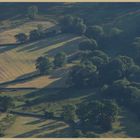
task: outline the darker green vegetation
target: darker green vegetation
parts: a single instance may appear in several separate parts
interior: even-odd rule
[[[53,65],[49,57],[39,57],[36,61],[36,69],[38,70],[41,75],[49,74],[51,72]]]
[[[18,42],[23,43],[27,41],[28,37],[27,35],[23,33],[18,33],[20,34],[15,35],[15,37],[17,41]]]
[[[55,67],[60,67],[64,66],[67,62],[66,54],[63,52],[59,52],[61,53],[57,53],[54,58],[54,62],[53,62]]]
[[[112,129],[112,123],[117,119],[118,111],[119,111],[118,107],[116,103],[110,100],[104,100],[102,101],[94,101],[86,103],[80,105],[77,111],[77,114],[80,120],[79,127],[83,132],[88,131],[99,129],[102,129],[103,131],[107,131],[111,129]]]
[[[81,35],[85,33],[86,31],[86,26],[83,20],[84,19],[82,19],[78,17],[68,16],[66,16],[60,20],[60,24],[59,22],[62,32],[67,33],[75,33]]]
[[[12,98],[8,96],[0,96],[0,112],[5,112],[9,110],[9,109],[14,107],[14,103]]]

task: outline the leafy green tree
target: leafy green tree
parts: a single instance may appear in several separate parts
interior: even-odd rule
[[[77,110],[77,114],[81,124],[81,129],[88,130],[86,131],[93,130],[94,130],[95,127],[99,126],[104,130],[110,130],[112,127],[112,123],[116,120],[118,113],[119,110],[117,104],[114,102],[110,100],[105,100],[101,101],[93,101],[82,104],[81,104]]]
[[[124,72],[126,72],[127,74],[127,72],[131,66],[133,66],[135,64],[133,60],[133,58],[126,56],[118,56],[117,58],[121,60],[123,64],[124,68]]]
[[[116,80],[118,80],[124,78],[125,67],[123,63],[120,59],[116,58],[112,60],[108,63],[101,68],[103,69],[100,69],[100,77],[102,82],[105,83],[109,84]]]
[[[111,28],[111,29],[109,33],[109,36],[112,37],[116,37],[120,35],[123,31],[120,29],[116,27],[115,27]]]
[[[61,19],[59,25],[60,23],[61,30],[62,32],[69,33],[73,33],[80,34],[80,35],[84,33],[85,33],[86,29],[86,25],[84,23],[83,19],[82,19],[78,17],[74,17],[70,15],[66,15],[68,16],[65,16]]]
[[[63,110],[61,116],[65,121],[69,121],[70,122],[75,120],[76,118],[76,111],[75,113],[76,109],[76,106],[72,105],[65,105],[67,106],[63,106]]]
[[[129,51],[127,51],[132,58],[133,56],[133,60],[134,59],[136,63],[140,65],[140,60],[139,62],[140,58],[140,54],[139,56],[140,52],[140,37],[136,37],[134,40],[134,41],[131,46],[129,49],[128,47]]]
[[[0,111],[6,112],[7,110],[13,107],[14,107],[14,103],[12,98],[8,96],[1,96],[0,99]]]
[[[35,19],[38,14],[38,7],[36,6],[30,6],[28,9],[28,14],[29,18],[34,19]]]
[[[138,82],[139,84],[140,80],[140,67],[137,65],[133,65],[131,66],[130,66],[128,70],[128,74],[127,78],[131,81]]]
[[[96,56],[99,57],[104,60],[105,63],[108,63],[109,61],[109,56],[104,52],[100,50],[94,50],[92,53],[92,57]]]
[[[63,52],[59,52],[61,53],[57,53],[54,58],[54,66],[57,67],[61,67],[65,65],[67,61],[66,54]]]
[[[134,88],[131,86],[129,81],[125,79],[121,80],[118,80],[113,82],[113,84],[108,87],[103,93],[106,98],[109,98],[114,99],[119,103],[124,104],[122,105],[127,105],[127,106],[131,103],[134,98],[135,101],[136,96],[135,98],[135,94],[137,97],[137,88]]]
[[[17,41],[18,42],[23,43],[27,41],[28,37],[25,33],[18,33],[20,34],[16,34],[15,37]]]
[[[49,74],[51,71],[53,66],[51,61],[49,57],[44,57],[40,56],[42,57],[37,58],[36,63],[36,68],[40,73],[42,75]]]
[[[95,25],[93,26],[89,26],[86,31],[85,35],[90,38],[96,38],[94,39],[98,40],[103,36],[104,32],[104,31],[102,27],[103,26]]]
[[[79,44],[79,49],[83,51],[88,50],[88,51],[92,51],[98,48],[98,44],[97,44],[96,40],[92,39],[87,39],[83,41]]]
[[[92,81],[96,80],[96,70],[97,70],[96,66],[92,64],[90,62],[85,64],[74,66],[73,68],[70,72],[69,76],[68,81],[69,82],[71,86],[75,86],[75,87],[79,88],[83,87],[81,88],[88,87],[92,87],[94,82]]]
[[[40,31],[35,29],[35,30],[30,31],[29,37],[30,41],[35,41],[41,38],[41,36]]]

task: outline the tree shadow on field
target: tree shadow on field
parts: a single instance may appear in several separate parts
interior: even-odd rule
[[[74,35],[68,35],[70,36],[62,34],[60,35],[54,36],[53,38],[51,37],[36,41],[37,42],[30,43],[25,46],[22,47],[24,48],[19,49],[17,52],[25,51],[30,52],[37,51],[41,49],[45,48],[52,45],[55,45],[64,41],[66,41],[74,37]]]
[[[60,52],[64,52],[68,55],[69,55],[77,51],[78,49],[78,45],[82,40],[81,36],[80,38],[78,38],[74,40],[68,42],[61,46],[46,52],[43,54],[50,56],[54,56],[58,53]]]
[[[9,45],[5,46],[0,46],[0,54],[11,50],[17,47],[17,45]]]
[[[34,137],[32,136],[36,137],[33,135],[39,135],[44,132],[52,131],[56,129],[60,129],[64,127],[64,123],[60,122],[53,122],[55,123],[47,124],[46,125],[46,126],[41,127],[28,132],[18,135],[15,136],[15,138],[21,138]]]
[[[72,138],[73,136],[73,132],[72,128],[68,127],[60,130],[56,130],[52,132],[51,132],[48,134],[39,135],[36,137],[41,138]]]
[[[16,84],[23,83],[27,81],[32,80],[40,76],[38,73],[38,72],[35,71],[35,72],[28,73],[18,77],[14,80],[2,83],[0,83],[0,85],[2,88],[7,86],[10,85]]]

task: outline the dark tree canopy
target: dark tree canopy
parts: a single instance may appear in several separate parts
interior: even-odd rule
[[[35,30],[37,29],[30,31],[29,38],[31,41],[35,41],[39,39],[40,39],[41,35],[39,31],[40,30]]]
[[[86,29],[86,25],[84,23],[83,19],[79,18],[80,17],[75,17],[68,15],[69,16],[64,16],[60,21],[60,25],[62,32],[69,33],[73,33],[80,34],[80,35],[84,33],[85,33]]]
[[[83,41],[79,44],[79,50],[86,51],[84,50],[90,51],[94,51],[92,50],[98,49],[98,45],[96,41],[97,40],[91,39],[87,39]]]
[[[0,96],[0,111],[4,112],[13,107],[14,107],[14,103],[12,98],[8,96]]]
[[[63,110],[61,116],[65,121],[70,121],[68,122],[75,121],[76,117],[76,106],[72,105],[65,105],[67,106],[63,106]]]
[[[37,58],[36,63],[36,68],[40,73],[41,75],[48,74],[51,72],[53,66],[51,61],[49,57],[44,57],[40,56],[42,57]]]
[[[82,104],[80,106],[77,110],[77,114],[80,120],[81,125],[81,129],[84,130],[94,130],[95,128],[95,127],[99,126],[104,130],[110,130],[112,127],[112,123],[115,121],[118,114],[118,107],[116,103],[110,100],[104,100],[102,101],[94,101]]]
[[[16,34],[15,37],[17,41],[18,42],[23,43],[27,41],[28,37],[25,33],[18,33],[20,34]]]
[[[54,66],[57,67],[61,67],[65,65],[67,61],[66,54],[63,52],[59,52],[61,53],[57,53],[54,58]]]
[[[103,36],[104,32],[104,31],[102,27],[98,25],[93,25],[95,26],[91,26],[87,28],[85,35],[90,38],[96,38],[94,39],[98,40]]]
[[[89,63],[84,64],[76,66],[74,66],[70,73],[68,81],[72,87],[73,86],[74,86],[78,88],[91,87],[92,87],[95,80],[97,83],[96,78],[97,80],[97,75],[96,73],[97,67],[89,62]]]

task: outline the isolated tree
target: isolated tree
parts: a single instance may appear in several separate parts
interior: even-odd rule
[[[96,40],[92,39],[87,39],[83,41],[79,44],[79,49],[83,51],[88,50],[88,51],[92,51],[98,48],[98,44],[97,44]]]
[[[35,19],[38,13],[38,7],[36,6],[30,6],[28,9],[28,15],[31,19]]]
[[[61,53],[57,53],[54,58],[54,66],[57,67],[61,67],[65,65],[67,61],[66,54],[63,52],[59,52]]]
[[[36,68],[40,73],[42,75],[49,74],[51,71],[53,66],[51,61],[49,57],[44,57],[40,56],[42,57],[37,58],[36,63]]]
[[[27,41],[28,37],[25,33],[18,33],[20,34],[16,34],[15,37],[17,41],[18,42],[23,43]]]
[[[30,31],[29,38],[31,41],[35,41],[39,39],[40,39],[41,35],[40,31],[35,29],[35,30]]]
[[[67,106],[63,106],[63,110],[61,116],[65,121],[73,122],[76,118],[76,111],[75,113],[76,109],[76,106],[72,105],[65,105]]]

